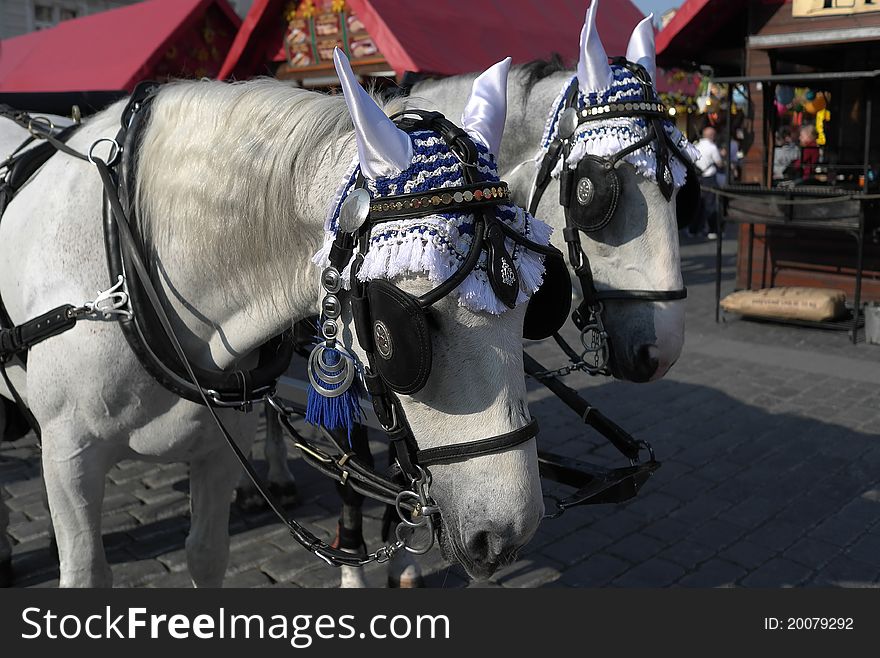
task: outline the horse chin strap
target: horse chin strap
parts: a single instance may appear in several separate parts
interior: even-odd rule
[[[605,329],[602,317],[606,301],[633,302],[652,302],[681,300],[687,297],[686,287],[670,290],[611,289],[597,290],[588,257],[582,248],[579,228],[574,224],[568,207],[574,170],[565,163],[574,144],[574,133],[579,125],[593,121],[617,117],[645,117],[648,127],[645,137],[604,160],[607,167],[616,169],[626,155],[655,142],[657,151],[657,183],[668,202],[673,192],[669,156],[670,150],[685,162],[688,161],[662,127],[663,106],[651,99],[651,76],[643,67],[624,58],[615,58],[614,63],[625,66],[635,75],[641,85],[643,101],[606,104],[578,112],[575,106],[578,90],[577,78],[572,84],[565,98],[560,115],[557,135],[550,143],[538,169],[529,199],[529,214],[535,214],[559,159],[563,160],[563,170],[560,180],[560,203],[565,207],[566,225],[562,233],[567,246],[569,262],[581,285],[583,299],[572,315],[572,320],[581,332],[583,350],[575,363],[581,369],[593,375],[611,375],[608,365],[610,354],[609,335]],[[578,354],[556,333],[553,337],[570,356]]]

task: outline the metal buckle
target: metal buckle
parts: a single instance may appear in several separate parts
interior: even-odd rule
[[[100,138],[91,144],[88,151],[87,158],[91,164],[97,164],[97,161],[100,161],[107,166],[112,166],[117,163],[118,159],[122,152],[122,148],[116,140],[112,138]],[[111,144],[110,156],[106,161],[95,155],[94,149],[103,142],[107,142]]]
[[[106,290],[98,292],[94,300],[86,302],[79,306],[68,311],[68,317],[81,319],[90,317],[95,320],[101,319],[106,320],[125,319],[130,321],[133,317],[133,312],[125,308],[129,303],[129,294],[124,290],[125,280],[124,275],[118,275],[117,283]]]

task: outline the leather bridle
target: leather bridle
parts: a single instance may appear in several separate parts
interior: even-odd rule
[[[479,152],[468,134],[436,112],[407,110],[392,117],[405,132],[430,131],[438,133],[460,162],[465,182],[463,186],[438,188],[411,194],[375,198],[362,224],[351,232],[338,231],[330,251],[331,278],[336,278],[352,259],[350,299],[354,324],[360,345],[368,359],[363,369],[363,380],[377,417],[392,445],[401,471],[414,483],[423,483],[430,466],[451,463],[508,450],[536,437],[538,428],[535,418],[516,430],[487,438],[419,450],[399,399],[377,366],[377,349],[373,334],[372,312],[368,305],[370,282],[358,281],[357,273],[369,249],[371,232],[386,222],[441,213],[474,214],[473,239],[457,270],[439,285],[417,298],[409,297],[423,312],[453,292],[477,266],[481,256],[486,253],[487,270],[493,291],[510,307],[515,303],[520,284],[515,282],[512,287],[493,274],[493,261],[500,259],[508,269],[514,267],[504,243],[506,237],[520,246],[548,257],[563,258],[554,246],[537,244],[496,219],[495,207],[510,203],[503,191],[478,201],[446,203],[440,211],[434,206],[413,206],[419,199],[439,195],[461,197],[461,193],[489,186],[496,190],[506,190],[506,183],[481,180],[478,167]],[[355,190],[365,188],[364,178],[358,174]],[[335,348],[335,340],[330,338],[329,348]],[[398,289],[399,295],[409,296]]]
[[[654,99],[651,77],[645,68],[624,58],[614,58],[612,63],[624,66],[633,73],[641,86],[641,100],[601,104],[577,109],[578,85],[576,76],[569,88],[559,112],[559,123],[569,123],[569,128],[564,134],[561,129],[549,144],[537,172],[529,204],[529,213],[535,214],[558,161],[562,159],[562,173],[560,177],[560,204],[566,208],[566,225],[562,233],[567,246],[569,262],[581,286],[583,299],[571,317],[580,332],[584,351],[580,357],[585,369],[592,374],[611,374],[607,366],[610,354],[609,339],[602,318],[605,301],[638,302],[671,301],[687,298],[687,287],[668,290],[615,289],[598,290],[595,285],[589,258],[582,248],[579,229],[571,220],[568,208],[574,171],[566,162],[575,141],[574,136],[577,126],[611,118],[630,118],[643,117],[647,123],[647,131],[643,138],[606,158],[600,158],[608,168],[617,168],[628,154],[649,145],[654,144],[657,159],[656,182],[667,201],[671,201],[673,190],[669,160],[670,152],[689,168],[688,175],[694,175],[690,161],[664,130],[662,122],[666,115],[661,104]],[[554,338],[561,345],[566,341],[557,333]],[[566,344],[567,350],[575,350]],[[593,358],[592,364],[585,358]]]

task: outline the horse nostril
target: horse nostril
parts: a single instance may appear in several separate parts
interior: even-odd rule
[[[482,530],[474,533],[467,538],[465,545],[469,558],[476,562],[484,564],[495,564],[499,562],[500,558],[512,550],[507,541],[498,533]]]
[[[485,561],[489,551],[489,533],[484,531],[480,531],[473,534],[466,542],[466,548],[470,558],[481,562]]]
[[[659,366],[659,349],[654,345],[643,345],[636,351],[635,368],[637,377],[634,381],[648,381],[654,374]]]

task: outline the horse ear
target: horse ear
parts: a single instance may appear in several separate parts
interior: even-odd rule
[[[581,32],[580,41],[580,51],[577,69],[577,76],[580,89],[582,93],[607,89],[611,86],[613,78],[607,55],[598,34],[596,26],[596,16],[599,0],[592,0],[586,16],[586,20]]]
[[[390,120],[358,82],[352,70],[348,59],[340,49],[336,48],[334,52],[334,62],[344,95],[354,126],[360,166],[364,176],[372,180],[381,177],[395,176],[410,166],[413,157],[412,144],[408,135],[402,131]]]
[[[655,39],[653,21],[653,14],[649,14],[646,18],[641,21],[633,31],[629,41],[626,56],[628,61],[639,64],[645,68],[650,75],[652,82],[656,83],[656,62]]]
[[[461,118],[462,127],[473,137],[477,138],[485,144],[491,153],[497,156],[499,151],[507,114],[507,80],[512,58],[508,57],[485,71],[475,79],[472,89]]]

